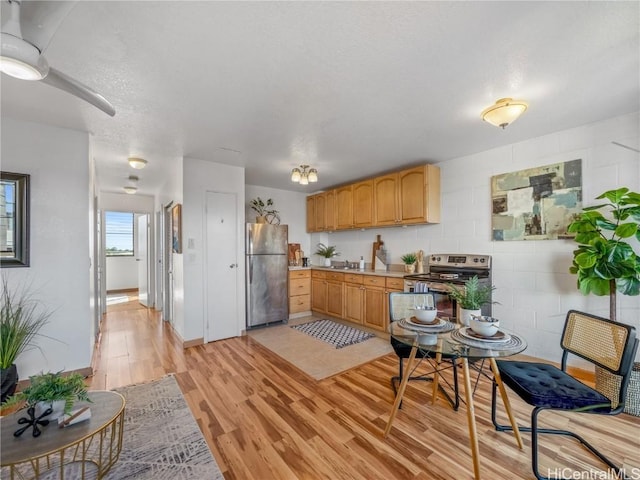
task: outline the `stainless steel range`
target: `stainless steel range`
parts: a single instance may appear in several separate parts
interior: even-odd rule
[[[456,286],[462,286],[471,277],[478,276],[481,285],[491,285],[491,256],[475,254],[433,254],[428,259],[428,273],[407,275],[404,278],[404,292],[426,292],[433,293],[439,315],[453,319],[457,319],[457,304],[448,294],[451,288],[449,284]],[[488,304],[482,307],[482,315],[491,315],[491,304]]]

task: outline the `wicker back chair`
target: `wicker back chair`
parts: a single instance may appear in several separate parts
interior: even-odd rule
[[[391,292],[389,299],[389,309],[390,321],[396,321],[413,316],[413,310],[416,305],[420,305],[435,306],[433,294],[427,293]],[[397,388],[403,377],[404,365],[404,359],[408,359],[411,351],[411,346],[399,341],[390,336],[390,341],[399,361],[399,367],[398,376],[391,377],[391,384],[395,394],[397,394]],[[453,389],[454,393],[453,397],[446,392],[439,383],[438,387],[456,411],[459,406],[459,399],[456,361],[450,356],[442,355],[442,358],[452,363],[453,375]],[[415,358],[435,358],[435,353],[419,350],[418,351]],[[429,374],[410,377],[409,380],[433,381],[433,377]]]
[[[601,453],[581,436],[574,432],[538,427],[538,415],[545,410],[560,410],[578,413],[586,413],[606,415],[615,415],[624,411],[624,401],[638,344],[635,328],[590,314],[571,310],[567,315],[561,341],[562,355],[560,368],[542,363],[514,361],[497,361],[502,381],[525,401],[534,407],[531,414],[531,426],[519,430],[532,433],[532,468],[537,479],[548,479],[539,473],[538,456],[539,434],[569,435],[578,440],[597,457],[624,478],[622,469]],[[599,391],[579,381],[566,372],[568,354],[575,355],[612,374],[615,381],[615,386],[607,385]],[[512,430],[509,426],[498,424],[496,420],[496,385],[494,381],[492,400],[492,420],[497,430]]]

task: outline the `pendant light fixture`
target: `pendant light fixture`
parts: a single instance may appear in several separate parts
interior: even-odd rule
[[[313,168],[309,168],[309,165],[300,165],[300,168],[294,168],[291,173],[291,181],[296,182],[302,185],[307,185],[310,183],[314,183],[318,181],[318,174],[317,169]]]
[[[503,98],[498,100],[495,104],[483,110],[481,117],[483,120],[495,126],[503,128],[512,123],[523,113],[527,110],[528,104],[522,100],[514,100],[511,98]]]

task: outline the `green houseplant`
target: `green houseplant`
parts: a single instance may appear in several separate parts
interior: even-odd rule
[[[40,303],[32,297],[28,287],[23,286],[11,291],[7,279],[3,274],[0,295],[0,362],[1,404],[15,392],[18,379],[18,374],[15,362],[17,357],[24,352],[33,348],[39,348],[36,344],[36,340],[42,327],[48,322],[51,312],[41,308]]]
[[[417,256],[415,253],[411,252],[403,255],[401,257],[402,262],[405,264],[405,271],[409,273],[413,273],[415,269],[415,265],[417,261]]]
[[[277,217],[279,221],[278,211],[272,208],[268,208],[273,206],[273,201],[271,198],[267,199],[266,204],[260,197],[256,197],[249,202],[250,207],[255,211],[257,215],[256,220],[257,223],[265,223],[268,221],[268,217],[275,219]]]
[[[492,293],[496,287],[491,285],[481,285],[478,276],[473,276],[466,281],[463,288],[450,283],[447,286],[450,288],[449,295],[456,301],[460,308],[460,322],[468,326],[470,322],[471,315],[480,315],[482,306],[490,303],[494,304],[499,302],[492,301]]]
[[[609,295],[610,320],[617,321],[617,292],[626,295],[636,296],[640,294],[640,257],[625,239],[634,238],[640,242],[640,194],[625,187],[605,192],[596,198],[600,200],[605,199],[606,203],[583,208],[583,212],[569,225],[568,231],[576,234],[575,239],[579,246],[573,253],[573,260],[570,272],[577,275],[577,286],[584,295],[592,294],[600,296]],[[640,417],[640,362],[635,362],[627,393],[625,412]],[[596,367],[596,388],[602,391],[615,390],[619,380],[601,368]]]
[[[332,245],[327,246],[322,243],[318,243],[316,249],[315,254],[323,257],[325,260],[324,266],[331,266],[331,258],[332,258],[341,254],[336,250],[336,246]]]
[[[54,409],[51,418],[54,419],[63,414],[69,414],[76,400],[86,401],[90,401],[84,381],[84,377],[78,373],[63,375],[62,372],[49,372],[36,375],[30,377],[30,384],[25,388],[8,399],[5,406],[11,406],[24,401],[27,407],[35,406],[42,402],[41,410],[45,410],[50,407]],[[60,402],[61,411],[56,412],[56,408],[55,402]]]

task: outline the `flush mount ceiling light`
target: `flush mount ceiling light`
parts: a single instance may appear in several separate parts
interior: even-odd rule
[[[141,158],[135,157],[130,157],[129,159],[128,157],[128,162],[131,167],[135,169],[144,169],[148,162],[145,160]]]
[[[294,168],[291,173],[291,181],[296,182],[302,185],[306,185],[310,183],[318,182],[318,174],[317,169],[313,168],[309,168],[309,165],[300,165],[300,168]]]
[[[511,98],[504,98],[498,100],[495,104],[483,110],[481,117],[483,120],[495,126],[504,128],[515,121],[520,115],[526,111],[528,104],[522,100],[514,100]]]
[[[132,185],[128,185],[123,187],[124,191],[128,194],[135,194],[137,191],[137,187]],[[134,175],[130,175],[128,178],[129,181],[134,184],[138,182],[140,178]]]

